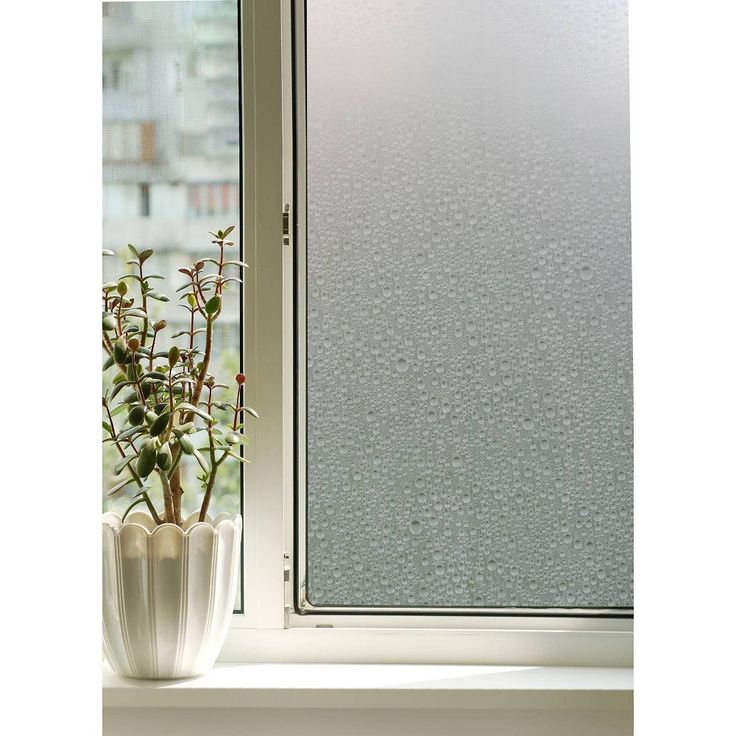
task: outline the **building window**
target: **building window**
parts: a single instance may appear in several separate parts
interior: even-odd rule
[[[120,85],[120,61],[116,59],[111,62],[111,85],[110,85],[112,89],[119,89]]]
[[[139,185],[140,197],[140,213],[141,217],[149,217],[151,213],[150,210],[150,185],[147,183],[142,183]]]
[[[156,158],[155,141],[155,126],[152,121],[140,122],[128,122],[110,121],[103,124],[103,159],[108,161],[131,162],[143,162],[152,161]]]
[[[188,217],[194,219],[204,217],[225,217],[230,216],[237,211],[239,198],[239,182],[214,182],[210,183],[191,184],[187,186]]]

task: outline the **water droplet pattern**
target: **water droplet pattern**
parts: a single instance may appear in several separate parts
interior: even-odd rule
[[[626,607],[632,605],[632,368],[626,3],[618,1],[371,0],[359,3],[307,0],[308,231],[307,242],[307,596],[314,606]]]

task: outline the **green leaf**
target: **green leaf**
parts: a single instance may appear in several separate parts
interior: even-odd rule
[[[137,427],[141,425],[145,417],[145,407],[139,404],[132,407],[131,408],[128,414],[127,421],[131,427]]]
[[[223,238],[227,238],[228,235],[233,231],[235,226],[234,225],[230,225],[223,233]]]
[[[180,410],[187,412],[192,412],[196,414],[209,423],[214,422],[214,418],[209,414],[203,410],[193,406],[192,404],[186,402],[182,402],[175,407],[175,409]]]
[[[243,457],[231,451],[227,451],[226,454],[229,456],[234,458],[239,461],[243,463],[250,464],[250,461]]]
[[[127,353],[127,346],[125,340],[121,337],[116,340],[113,346],[113,355],[115,362],[121,365],[125,362],[125,360]]]
[[[228,260],[223,263],[223,265],[236,265],[242,268],[249,268],[248,264],[242,261],[236,260]]]
[[[134,389],[125,394],[121,399],[124,404],[137,403],[140,399],[138,392]]]
[[[105,256],[113,256],[115,255],[114,251],[107,249],[102,249],[102,255]]]
[[[126,486],[136,482],[134,478],[128,478],[121,481],[114,486],[108,491],[107,495],[111,496],[117,493],[121,490]]]
[[[110,434],[114,433],[113,432],[111,425],[107,422],[106,421],[102,421],[102,427]]]
[[[139,252],[137,250],[132,244],[128,244],[128,247],[133,255],[138,259],[140,256]]]
[[[254,418],[258,419],[260,418],[258,414],[255,409],[254,409],[250,407],[246,406],[242,408],[244,409],[243,410],[254,417]]]
[[[197,460],[200,465],[202,469],[205,473],[209,473],[210,469],[204,457],[200,451],[194,448],[192,453]]]
[[[182,425],[176,426],[173,428],[174,434],[178,437],[183,433],[187,433],[191,431],[195,426],[193,422],[189,422]]]
[[[186,435],[183,434],[178,436],[178,441],[181,448],[184,453],[189,455],[193,453],[195,449],[191,439]]]
[[[166,429],[168,425],[170,417],[170,412],[165,412],[158,417],[151,425],[149,429],[149,433],[151,437],[155,437],[163,433]]]
[[[199,285],[203,285],[207,284],[211,282],[217,282],[223,278],[218,274],[209,274],[199,279]]]
[[[156,464],[157,456],[157,451],[152,441],[144,443],[137,458],[136,471],[141,478],[147,477],[153,470]]]
[[[158,371],[151,371],[153,372],[148,372],[144,374],[143,379],[146,379],[156,381],[166,381],[167,379],[166,375]]]
[[[120,414],[129,410],[129,407],[124,403],[122,403],[116,407],[110,412],[113,417],[117,416]]]
[[[134,382],[130,380],[123,380],[118,383],[114,387],[110,395],[110,399],[113,399],[124,387],[128,386],[133,385]]]
[[[103,312],[102,323],[102,327],[103,331],[108,331],[115,330],[117,324],[115,318],[111,314]]]
[[[180,355],[180,351],[178,346],[174,345],[169,349],[168,354],[168,363],[171,368],[175,366],[179,359]]]
[[[170,448],[168,443],[160,448],[157,454],[157,464],[159,468],[163,470],[167,470],[171,467],[172,463],[172,456]]]
[[[205,310],[207,314],[211,316],[215,314],[220,308],[221,302],[221,298],[216,295],[209,299],[205,305]]]
[[[117,462],[113,468],[113,475],[119,475],[127,465],[135,459],[136,459],[136,455],[131,455],[122,458]]]
[[[113,356],[111,354],[103,363],[102,370],[103,372],[107,370],[115,364],[115,360]]]
[[[131,438],[138,434],[141,434],[146,431],[145,428],[139,425],[129,427],[129,428],[121,432],[118,436],[118,440],[126,440]]]
[[[132,317],[147,318],[148,314],[141,309],[133,308],[130,308],[123,310],[122,314],[126,317]]]
[[[148,293],[146,297],[162,302],[169,302],[170,300],[168,296],[162,294],[156,293]]]
[[[143,263],[154,254],[152,249],[146,249],[139,254],[139,259],[141,263]]]

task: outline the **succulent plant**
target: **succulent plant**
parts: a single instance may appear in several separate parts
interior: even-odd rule
[[[191,267],[178,269],[188,280],[176,290],[188,315],[188,328],[167,336],[166,320],[155,321],[149,314],[150,303],[170,300],[151,284],[163,276],[145,273],[144,266],[154,251],[128,245],[132,270],[117,281],[103,284],[102,342],[106,357],[102,371],[115,371],[111,387],[102,393],[104,442],[113,444],[120,456],[112,471],[123,478],[109,490],[108,496],[131,490],[135,492],[125,514],[144,502],[156,523],[182,524],[181,500],[183,493],[180,463],[184,455],[193,456],[199,465],[203,493],[198,520],[205,520],[214,489],[218,470],[225,462],[246,462],[238,447],[247,441],[242,431],[244,414],[259,417],[255,410],[243,404],[245,375],[237,373],[234,389],[218,382],[209,372],[217,320],[222,312],[222,301],[229,284],[243,282],[237,275],[248,265],[238,260],[226,260],[225,251],[234,244],[227,239],[234,227],[212,233],[212,242],[219,250],[218,257],[198,259]],[[163,510],[159,513],[154,502],[152,479],[158,479]],[[204,332],[204,350],[198,349],[196,336]],[[234,390],[234,396],[228,402],[226,392]],[[217,418],[225,413],[232,421]],[[183,346],[172,342],[183,338]]]

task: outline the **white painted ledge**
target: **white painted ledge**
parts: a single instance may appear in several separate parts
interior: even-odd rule
[[[105,667],[103,674],[103,702],[105,708],[153,708],[332,709],[421,709],[576,710],[631,710],[633,700],[633,669],[620,667],[567,667],[337,664],[221,664],[205,675],[187,680],[135,680],[119,677]]]

